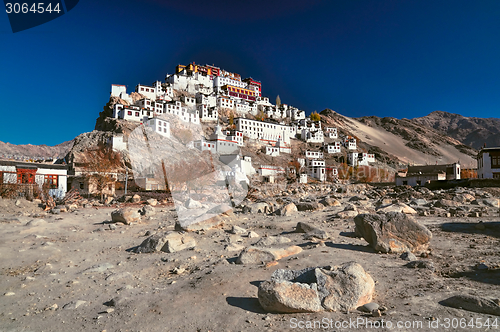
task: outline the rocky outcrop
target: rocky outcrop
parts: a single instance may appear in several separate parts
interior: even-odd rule
[[[403,213],[394,212],[390,212],[386,214],[360,214],[354,219],[355,223],[355,230],[356,234],[364,238],[375,250],[387,253],[402,253],[408,250],[412,252],[426,249],[431,239],[432,235],[430,231],[424,226],[415,221],[413,218]]]

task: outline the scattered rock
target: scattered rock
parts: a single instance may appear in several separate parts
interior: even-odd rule
[[[291,240],[290,239],[283,236],[268,236],[270,237],[265,237],[261,239],[256,243],[255,242],[255,246],[271,246],[275,245],[284,244],[291,242]]]
[[[337,200],[333,198],[327,197],[319,201],[319,203],[326,207],[327,206],[341,206],[341,203]]]
[[[158,203],[158,201],[156,200],[157,199],[151,198],[147,200],[146,203],[151,206],[156,206]]]
[[[405,266],[411,268],[417,268],[428,269],[432,271],[436,270],[432,261],[423,261],[415,260],[406,264]]]
[[[188,218],[181,220],[177,221],[175,226],[175,230],[180,231],[189,231],[189,232],[193,231],[208,230],[212,228],[218,227],[223,225],[223,219],[219,215],[215,214],[207,214],[202,215],[195,218]]]
[[[194,238],[188,235],[170,231],[165,233],[157,234],[151,236],[146,239],[137,247],[134,250],[135,253],[148,253],[161,251],[171,253],[187,249],[195,248],[196,242]]]
[[[323,209],[324,207],[323,205],[317,202],[300,202],[296,204],[295,204],[298,211],[313,211]]]
[[[26,223],[26,226],[32,227],[46,224],[47,222],[43,219],[34,219]]]
[[[142,207],[141,214],[146,217],[154,216],[156,213],[156,211],[154,207],[153,206],[155,205],[146,205]]]
[[[296,232],[301,233],[306,233],[308,237],[314,237],[320,239],[325,240],[329,238],[329,234],[325,231],[311,225],[304,222],[298,222],[297,226],[296,227]]]
[[[248,231],[238,226],[234,225],[233,224],[231,231],[232,234],[243,235],[243,234],[247,234],[248,232]]]
[[[366,312],[371,313],[376,310],[379,310],[379,306],[378,304],[374,302],[369,302],[371,303],[367,303],[360,307],[361,310]]]
[[[247,248],[242,251],[236,261],[237,264],[260,264],[279,260],[279,259],[300,253],[303,249],[295,245],[283,248],[274,248],[252,247]]]
[[[400,255],[400,258],[407,261],[416,261],[417,259],[417,258],[414,254],[409,251],[406,251]]]
[[[280,216],[289,216],[295,214],[298,210],[297,206],[292,202],[284,206],[280,209],[276,211],[276,214]]]
[[[234,215],[232,207],[226,204],[223,204],[216,206],[207,211],[208,214],[223,214],[229,216],[230,216]]]
[[[130,200],[131,200],[132,203],[140,203],[141,199],[142,198],[138,195],[136,194],[132,196]]]
[[[253,231],[250,231],[247,236],[249,238],[256,238],[260,237],[259,234]]]
[[[432,237],[432,233],[424,226],[415,221],[413,218],[403,213],[390,212],[386,214],[364,214],[358,215],[355,219],[355,230],[356,234],[364,238],[375,250],[387,253],[401,253],[407,251],[413,251],[425,249],[428,245]]]
[[[112,222],[120,222],[128,225],[133,222],[139,222],[141,217],[141,216],[137,209],[135,208],[123,208],[125,209],[120,209],[116,210],[111,213]]]
[[[63,309],[67,309],[72,310],[76,309],[81,306],[85,305],[87,302],[88,301],[78,300],[77,301],[73,301],[64,305],[63,308]]]

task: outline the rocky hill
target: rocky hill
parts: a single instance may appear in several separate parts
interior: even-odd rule
[[[500,146],[500,118],[488,118],[466,117],[458,114],[454,114],[441,111],[435,111],[426,116],[412,119],[411,121],[418,124],[435,129],[447,135],[460,141],[464,144],[479,150],[485,143],[487,147]]]
[[[419,164],[452,163],[458,161],[465,167],[475,167],[475,160],[476,150],[463,144],[459,141],[435,129],[423,126],[414,121],[406,119],[384,118],[373,116],[355,119],[344,116],[331,110],[327,109],[320,113],[324,126],[337,126],[340,134],[349,135],[356,137],[360,149],[368,152],[377,154],[378,159],[386,159],[390,161],[397,161],[402,164],[412,163]]]

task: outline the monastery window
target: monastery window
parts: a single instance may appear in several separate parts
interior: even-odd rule
[[[132,111],[128,111],[127,114],[127,115],[132,116]]]
[[[135,116],[138,117],[139,117],[139,112],[135,112]]]
[[[491,161],[492,167],[496,166],[500,166],[500,156],[492,156],[491,159],[492,163]]]

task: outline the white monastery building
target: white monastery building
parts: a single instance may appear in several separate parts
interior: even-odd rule
[[[478,178],[495,179],[500,179],[500,147],[493,147],[491,148],[482,148],[479,152],[477,156],[477,172]]]

